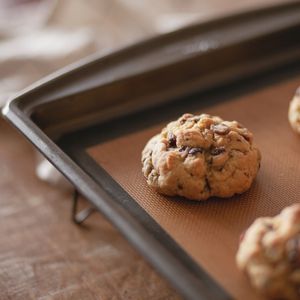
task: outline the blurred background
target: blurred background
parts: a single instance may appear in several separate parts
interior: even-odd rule
[[[214,0],[206,1],[188,0],[184,1],[176,0],[151,1],[146,0],[14,0],[0,0],[0,102],[2,103],[11,95],[31,83],[52,72],[81,58],[96,52],[105,54],[115,49],[156,34],[164,33],[194,22],[200,22],[220,16],[234,13],[243,10],[285,2],[281,0]]]
[[[70,221],[71,193],[53,171],[44,166],[37,170],[37,156],[32,146],[0,117],[0,170],[0,299],[173,299],[180,298],[155,271],[128,244],[110,224],[101,215],[94,215],[81,227],[76,226]],[[4,104],[10,97],[30,84],[55,71],[86,56],[96,54],[105,54],[119,48],[154,35],[165,33],[195,22],[202,22],[221,16],[288,1],[280,0],[153,0],[0,0],[0,107]],[[42,182],[36,174],[46,181]]]

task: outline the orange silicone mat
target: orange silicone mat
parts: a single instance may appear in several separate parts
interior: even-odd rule
[[[197,111],[191,113],[207,113],[220,116],[224,119],[237,120],[250,129],[254,134],[254,140],[261,150],[262,154],[262,163],[257,179],[249,191],[241,195],[228,199],[211,199],[205,202],[195,202],[177,198],[169,198],[160,195],[147,186],[146,181],[142,174],[140,158],[142,149],[150,137],[159,132],[165,123],[91,147],[87,151],[131,196],[186,252],[210,274],[235,298],[244,300],[260,298],[250,286],[245,276],[236,269],[235,258],[240,234],[259,216],[271,216],[279,213],[282,208],[300,200],[300,138],[290,128],[287,117],[288,105],[297,87],[300,83],[300,77],[290,79],[231,100],[208,107],[205,111]]]

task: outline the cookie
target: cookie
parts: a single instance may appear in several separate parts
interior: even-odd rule
[[[239,268],[247,274],[253,286],[264,295],[272,299],[300,299],[300,203],[286,208],[278,215],[273,218],[267,217],[258,219],[251,225],[242,238],[236,259]]]
[[[299,87],[296,92],[295,96],[294,97],[290,103],[288,115],[289,121],[291,126],[294,130],[296,132],[300,134],[300,87]]]
[[[147,179],[148,184],[161,194],[172,196],[178,195],[193,200],[205,200],[212,196],[227,197],[242,193],[249,189],[259,169],[261,157],[259,150],[253,143],[253,137],[252,133],[236,121],[224,121],[219,117],[206,114],[197,115],[185,114],[177,120],[171,122],[147,143],[142,153],[143,174]]]

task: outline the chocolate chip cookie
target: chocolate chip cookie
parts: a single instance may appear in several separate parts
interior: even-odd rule
[[[247,274],[253,286],[266,296],[272,299],[288,299],[292,300],[300,299],[300,205],[296,204],[286,208],[278,215],[273,218],[267,217],[258,219],[253,223],[242,237],[239,249],[237,255],[237,266]]]
[[[261,157],[259,150],[253,143],[253,137],[252,133],[236,121],[224,121],[219,117],[206,114],[197,115],[185,114],[177,120],[170,123],[157,135],[152,138],[146,145],[142,153],[143,172],[149,185],[162,194],[172,196],[178,195],[193,200],[205,200],[212,196],[223,197],[229,197],[246,191],[251,185],[259,169]]]
[[[290,103],[288,115],[289,121],[291,125],[291,126],[296,132],[300,134],[300,87],[299,87],[296,92],[295,96],[294,97]]]

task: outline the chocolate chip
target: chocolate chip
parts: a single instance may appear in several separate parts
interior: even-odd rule
[[[183,185],[182,184],[178,184],[178,189],[181,190],[183,189]]]
[[[248,140],[246,141],[250,142],[250,137],[248,135],[244,134],[241,135],[245,138],[243,139]]]
[[[215,156],[220,154],[226,151],[225,148],[226,147],[217,147],[219,148],[215,148],[211,150],[211,155]]]
[[[202,148],[198,148],[194,147],[196,148],[191,148],[188,152],[188,154],[194,155],[198,153],[203,153],[203,149]]]
[[[286,245],[287,255],[288,259],[290,263],[293,267],[298,268],[300,267],[300,236],[298,236],[288,241]]]
[[[229,131],[229,127],[223,124],[219,124],[215,125],[212,125],[211,128],[214,132],[220,135],[224,135],[228,133],[229,133],[230,129]]]
[[[211,189],[209,181],[206,175],[205,180],[205,186],[206,190],[211,191]]]
[[[176,144],[176,137],[173,133],[169,133],[168,136],[168,138],[169,146],[174,148],[174,147],[178,146]]]
[[[187,149],[189,148],[186,146],[182,146],[179,150],[179,152],[182,152],[186,150]]]

